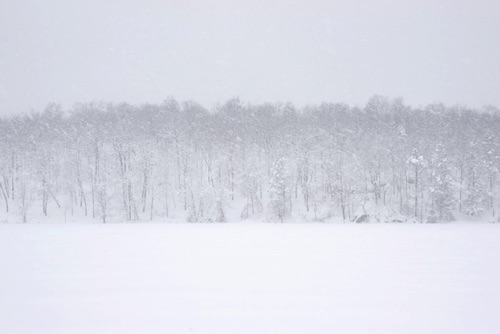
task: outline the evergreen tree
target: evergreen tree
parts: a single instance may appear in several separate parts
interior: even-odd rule
[[[291,208],[289,204],[290,198],[290,193],[289,178],[286,169],[284,159],[280,157],[273,166],[271,173],[269,193],[269,212],[271,220],[278,220],[283,223],[284,218],[291,213]]]
[[[438,216],[439,220],[448,220],[452,219],[452,215],[451,211],[453,208],[455,200],[454,199],[453,179],[450,165],[448,159],[446,150],[443,145],[439,144],[436,148],[434,153],[431,183],[431,197]]]

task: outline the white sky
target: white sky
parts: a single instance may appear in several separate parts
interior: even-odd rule
[[[300,106],[325,101],[364,105],[371,95],[380,94],[391,97],[402,96],[406,102],[416,106],[439,101],[478,107],[488,104],[500,105],[500,0],[488,0],[351,1],[345,0],[189,1],[117,0],[0,0],[0,115],[43,109],[50,102],[58,102],[69,108],[73,103],[100,100],[131,103],[160,102],[170,96],[180,100],[195,100],[209,107],[236,95],[247,102],[290,101]]]

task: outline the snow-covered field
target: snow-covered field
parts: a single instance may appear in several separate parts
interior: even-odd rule
[[[289,224],[234,224],[24,224],[0,224],[0,333],[215,333],[219,334],[266,333],[500,333],[500,224]]]

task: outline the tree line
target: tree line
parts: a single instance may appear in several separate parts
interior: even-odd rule
[[[431,222],[452,220],[459,214],[495,220],[497,216],[500,160],[500,111],[492,106],[478,110],[457,106],[451,107],[438,103],[415,109],[402,101],[374,95],[363,108],[337,103],[325,103],[298,108],[290,103],[249,104],[233,98],[209,111],[196,102],[179,102],[171,98],[160,104],[131,105],[96,102],[76,105],[65,111],[59,105],[51,104],[44,111],[0,119],[0,207],[7,216],[24,223],[37,215],[49,216],[63,212],[67,216],[92,218],[96,221],[138,221],[180,218],[189,222],[226,222],[230,211],[242,219],[253,218],[281,222],[296,220],[319,221],[398,221]]]

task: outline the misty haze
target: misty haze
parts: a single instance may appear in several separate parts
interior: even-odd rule
[[[119,1],[5,0],[0,5],[0,333],[499,333],[500,287],[500,107],[500,3],[493,1],[307,1]]]

